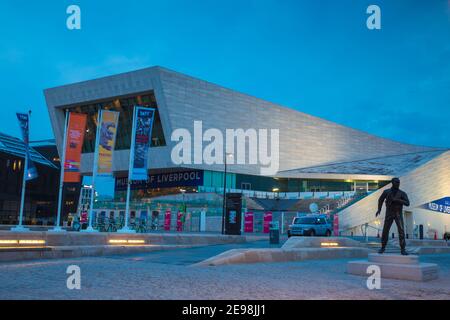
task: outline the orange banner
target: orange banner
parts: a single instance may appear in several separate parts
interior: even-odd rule
[[[66,150],[64,168],[64,182],[80,182],[81,153],[83,144],[86,125],[87,118],[87,114],[69,113],[69,122],[67,130],[66,145]]]
[[[105,176],[112,175],[112,167],[113,155],[115,144],[117,129],[119,114],[119,112],[109,111],[102,111],[102,114],[100,126],[100,136],[98,150],[98,175]]]

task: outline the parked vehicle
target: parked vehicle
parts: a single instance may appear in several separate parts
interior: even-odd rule
[[[327,237],[332,235],[332,225],[327,221],[327,217],[324,215],[314,214],[302,217],[298,217],[294,218],[293,223],[289,226],[288,233],[288,237],[295,236],[327,236]]]

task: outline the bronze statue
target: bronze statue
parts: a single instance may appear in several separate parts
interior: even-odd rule
[[[393,178],[391,181],[392,185],[391,189],[387,189],[383,192],[378,201],[378,211],[375,213],[377,218],[380,214],[384,200],[386,203],[386,212],[381,241],[382,246],[378,253],[383,254],[388,241],[390,228],[394,220],[398,229],[401,251],[401,255],[409,255],[406,251],[406,246],[403,216],[403,206],[409,206],[410,204],[407,194],[403,191],[399,189],[400,185],[400,178]]]

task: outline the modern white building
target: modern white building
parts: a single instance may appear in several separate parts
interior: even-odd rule
[[[236,156],[228,160],[227,187],[235,189],[288,192],[311,192],[356,191],[360,189],[373,192],[339,212],[341,232],[359,234],[364,224],[376,225],[379,221],[375,216],[378,195],[392,177],[399,176],[402,181],[402,189],[409,193],[411,204],[405,213],[407,228],[412,235],[415,225],[424,224],[426,234],[436,232],[438,237],[450,229],[450,215],[439,210],[424,210],[422,206],[450,196],[450,150],[405,144],[376,136],[322,119],[160,67],[154,67],[45,90],[45,95],[58,149],[62,150],[64,123],[64,109],[88,114],[88,126],[83,148],[82,165],[82,175],[91,175],[92,169],[96,113],[100,108],[120,111],[120,116],[117,141],[113,167],[119,193],[127,175],[131,134],[132,106],[139,105],[157,108],[157,114],[152,137],[153,144],[149,156],[151,183],[140,187],[146,196],[174,192],[183,186],[197,191],[201,188],[223,188],[224,163],[207,164],[203,162],[175,164],[171,156],[172,151],[179,141],[171,141],[172,134],[178,129],[186,129],[194,135],[194,124],[201,121],[203,134],[207,129],[216,129],[225,135],[227,129],[255,130],[259,133],[265,130],[279,130],[279,160],[276,173],[266,176],[260,172],[267,166],[259,162],[255,164],[235,164]],[[172,176],[179,176],[183,172],[200,178],[173,181]],[[266,146],[258,144],[259,150],[268,153],[275,147],[269,142]],[[250,145],[248,141],[244,145],[249,149]],[[238,153],[235,148],[231,153]]]

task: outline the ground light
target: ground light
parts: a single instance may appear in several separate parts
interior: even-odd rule
[[[142,245],[146,244],[146,241],[141,239],[110,239],[109,242],[112,245]]]
[[[339,245],[339,243],[335,242],[322,242],[321,245],[323,247],[338,247]]]
[[[0,249],[23,248],[21,249],[30,248],[37,248],[44,247],[46,243],[46,241],[45,240],[37,239],[18,239],[20,240],[12,239],[3,239],[1,240],[0,241]]]

